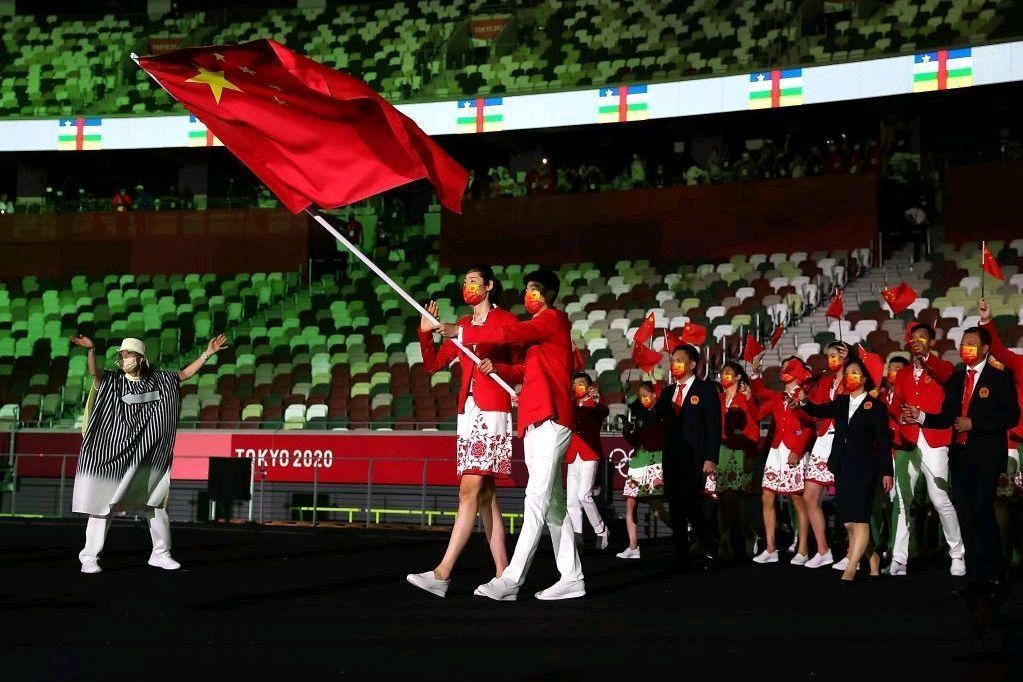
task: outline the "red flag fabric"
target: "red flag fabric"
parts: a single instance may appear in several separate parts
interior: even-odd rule
[[[982,259],[982,265],[983,269],[986,273],[999,280],[1004,281],[1004,276],[997,261],[991,253],[986,243],[983,248]]]
[[[764,346],[748,331],[745,338],[745,345],[742,358],[745,362],[753,363],[757,356],[764,352],[765,350]]]
[[[884,363],[880,356],[865,349],[862,344],[858,344],[858,355],[863,362],[870,377],[876,387],[881,386],[881,380],[884,370]]]
[[[646,343],[653,337],[655,329],[655,318],[653,313],[650,313],[637,330],[633,341],[636,346],[641,345]]]
[[[682,328],[680,337],[682,342],[699,347],[706,343],[708,333],[706,327],[690,322],[686,322]]]
[[[841,290],[837,290],[836,296],[828,307],[825,314],[827,318],[841,319],[844,313],[843,294]]]
[[[579,348],[573,343],[573,372],[584,370],[586,366],[585,360]]]
[[[275,41],[263,39],[242,44],[188,48],[138,59],[138,63],[193,114],[274,192],[291,212],[298,213],[313,204],[326,209],[347,205],[419,179],[428,179],[436,189],[441,204],[458,213],[469,174],[414,123],[363,82],[295,53]]]
[[[637,344],[633,346],[632,356],[635,365],[640,369],[647,373],[651,373],[661,362],[662,358],[662,353],[641,344]]]
[[[664,350],[669,354],[679,345],[684,343],[681,332],[675,332],[665,328],[664,333]]]
[[[917,299],[917,293],[907,284],[904,282],[896,286],[882,291],[882,296],[894,315],[898,315],[909,307]]]
[[[782,336],[785,328],[783,324],[779,324],[774,331],[770,339],[770,348],[773,349],[776,347]]]

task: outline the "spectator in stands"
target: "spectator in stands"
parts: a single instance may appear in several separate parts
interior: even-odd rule
[[[87,350],[87,365],[92,382],[83,420],[83,439],[75,477],[72,508],[74,512],[88,515],[85,545],[79,556],[83,573],[101,573],[99,561],[113,514],[140,510],[149,522],[153,546],[148,565],[167,570],[177,570],[181,565],[171,557],[170,525],[167,513],[172,457],[180,405],[180,383],[189,379],[228,342],[224,334],[213,338],[199,358],[180,371],[160,371],[150,366],[143,341],[125,338],[118,349],[117,370],[104,372],[96,359],[95,346],[89,338],[79,335],[71,338],[71,343]]]
[[[628,547],[616,555],[619,559],[639,559],[641,555],[638,543],[638,531],[636,521],[636,509],[640,501],[648,501],[655,516],[671,528],[671,519],[663,504],[664,486],[663,471],[664,425],[662,421],[650,418],[650,414],[657,400],[655,385],[649,381],[643,381],[637,391],[637,399],[629,405],[630,414],[635,418],[627,422],[623,430],[623,436],[634,449],[628,463],[623,491],[626,502],[626,526],[628,538]]]
[[[479,192],[480,188],[477,182],[476,174],[474,169],[470,169],[468,172],[468,176],[465,193],[465,197],[471,199],[476,199],[480,196]]]
[[[559,600],[585,596],[585,583],[571,523],[566,512],[565,495],[561,482],[562,464],[570,442],[574,417],[570,388],[572,357],[571,325],[566,314],[553,308],[560,286],[559,276],[548,270],[541,269],[526,274],[524,301],[530,320],[500,328],[441,324],[438,329],[445,337],[457,337],[466,344],[524,345],[525,349],[524,378],[519,405],[519,434],[522,439],[529,478],[526,489],[523,523],[511,562],[503,574],[478,587],[475,594],[499,601],[515,601],[542,536],[542,528],[546,524],[550,532],[560,579],[552,586],[536,594],[540,600]]]
[[[964,331],[960,344],[960,356],[964,363],[946,383],[944,400],[940,412],[928,413],[910,404],[903,406],[903,421],[916,422],[926,428],[953,428],[955,435],[950,450],[952,500],[958,516],[969,563],[966,568],[968,584],[965,595],[979,597],[983,603],[999,585],[1001,558],[999,547],[991,541],[996,535],[994,507],[999,477],[1007,468],[1008,432],[1019,423],[1020,407],[1010,374],[987,365],[992,338],[987,329],[973,327]]]
[[[702,508],[703,492],[707,474],[715,474],[719,460],[722,431],[721,401],[716,385],[695,376],[701,353],[693,346],[684,343],[671,352],[671,373],[675,384],[661,392],[652,414],[665,423],[664,475],[666,492],[674,522],[674,570],[680,574],[691,570],[688,522],[702,547],[706,568],[711,568],[716,558],[715,546]]]
[[[820,176],[824,173],[825,167],[825,163],[818,145],[812,145],[806,160],[806,175],[812,177]]]
[[[135,205],[134,206],[135,210],[146,211],[151,211],[153,207],[152,196],[146,191],[141,183],[135,187],[136,195]]]
[[[424,316],[419,327],[419,341],[425,369],[432,374],[446,368],[457,358],[461,368],[456,446],[456,472],[459,477],[459,507],[446,551],[440,563],[432,571],[407,575],[407,581],[414,586],[441,597],[446,595],[454,567],[473,531],[477,513],[481,518],[498,577],[502,576],[508,564],[503,523],[496,492],[496,479],[508,479],[511,474],[512,436],[511,400],[509,394],[490,376],[493,372],[512,385],[521,382],[522,374],[516,363],[520,358],[517,348],[486,343],[475,345],[475,352],[483,360],[478,366],[449,340],[444,340],[438,351],[432,339],[433,320]],[[457,328],[474,327],[489,329],[503,329],[518,322],[514,315],[497,307],[494,302],[500,299],[500,285],[489,265],[475,265],[466,272],[462,287],[463,299],[473,312],[458,321]],[[439,309],[432,300],[426,307],[435,320]]]
[[[115,211],[120,212],[124,212],[130,209],[132,205],[132,199],[123,186],[118,193],[116,193],[112,199],[112,205]]]
[[[921,196],[911,207],[904,212],[905,223],[904,234],[913,245],[914,261],[919,261],[927,249],[930,221],[927,211],[927,203],[925,198]]]
[[[794,179],[802,178],[806,176],[806,164],[801,154],[797,153],[794,157],[790,169],[790,176]]]
[[[856,174],[864,171],[863,165],[864,161],[864,156],[859,142],[853,143],[853,148],[849,158],[848,172],[851,174]]]
[[[345,226],[345,236],[356,246],[362,248],[364,234],[362,225],[355,215],[354,211],[349,210],[348,217]]]
[[[15,209],[13,201],[9,200],[7,193],[0,193],[0,214],[13,214]]]
[[[848,360],[844,372],[843,393],[824,403],[816,403],[808,399],[801,388],[798,395],[800,407],[810,416],[831,421],[835,431],[827,466],[834,475],[838,515],[850,537],[848,562],[842,576],[843,585],[849,585],[854,581],[862,558],[867,557],[871,577],[880,577],[880,558],[870,543],[870,521],[879,486],[886,494],[894,487],[891,454],[891,435],[888,422],[888,413],[882,402],[868,393],[877,385],[864,360],[854,357]],[[879,359],[875,370],[879,381],[881,368]]]
[[[735,166],[735,171],[737,179],[742,180],[751,180],[756,179],[758,172],[757,165],[748,150],[744,150],[739,161]]]
[[[906,422],[900,419],[895,444],[894,456],[896,483],[891,524],[894,530],[892,558],[888,571],[893,576],[907,575],[911,530],[909,518],[919,478],[923,476],[930,502],[939,518],[951,560],[950,573],[955,576],[965,575],[964,548],[959,520],[949,495],[947,483],[949,476],[949,447],[953,435],[951,429],[922,428],[915,422]],[[910,327],[909,349],[912,355],[912,365],[903,369],[896,375],[893,390],[896,396],[893,407],[897,414],[907,404],[929,412],[938,412],[945,399],[944,388],[955,368],[932,351],[937,337],[934,328],[925,323],[913,323]]]
[[[653,178],[651,182],[652,186],[659,188],[663,188],[669,185],[669,180],[666,174],[665,169],[663,164],[658,164]],[[696,166],[695,162],[693,162],[692,166]]]
[[[838,175],[846,173],[846,164],[843,150],[839,149],[835,139],[829,138],[827,141],[827,146],[825,166],[825,172],[829,175]]]
[[[638,153],[634,153],[632,159],[629,170],[633,186],[636,187],[643,187],[646,183],[646,170],[644,161],[640,157]]]
[[[600,435],[603,425],[609,413],[608,407],[601,402],[599,392],[586,371],[577,371],[571,379],[575,406],[573,434],[566,457],[567,468],[566,492],[568,513],[576,536],[577,544],[581,547],[583,535],[583,519],[584,513],[597,537],[599,550],[607,549],[609,539],[608,529],[593,499],[593,490],[599,465],[604,458]]]
[[[707,169],[711,182],[717,182],[721,180],[724,169],[724,160],[717,146],[714,146],[707,161]]]
[[[707,173],[702,170],[695,162],[692,162],[685,171],[685,184],[688,186],[692,186],[705,183],[709,180]]]
[[[632,189],[634,187],[631,175],[627,168],[623,168],[612,182],[612,189],[619,191],[628,190]]]

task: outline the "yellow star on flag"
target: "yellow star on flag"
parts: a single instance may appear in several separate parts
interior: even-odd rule
[[[211,71],[199,66],[199,74],[185,81],[188,83],[201,83],[208,84],[218,105],[223,91],[227,89],[243,92],[240,88],[226,79],[224,76],[224,71]]]

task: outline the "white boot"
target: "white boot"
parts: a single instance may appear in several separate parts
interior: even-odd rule
[[[171,547],[171,540],[169,518],[166,509],[156,508],[146,514],[148,518],[153,546],[152,552],[148,562],[150,566],[156,567],[166,570],[177,570],[182,566],[171,557],[170,551]]]
[[[87,522],[85,534],[85,545],[79,555],[83,573],[92,574],[102,572],[98,562],[104,546],[111,519],[107,516],[90,516]]]

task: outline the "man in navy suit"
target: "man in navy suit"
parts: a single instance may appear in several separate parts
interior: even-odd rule
[[[716,471],[722,436],[722,417],[719,393],[714,383],[699,379],[695,375],[700,357],[699,349],[684,343],[671,352],[671,374],[676,383],[662,392],[653,411],[666,425],[663,465],[665,490],[673,520],[673,531],[676,547],[675,572],[686,572],[690,569],[689,554],[688,521],[702,545],[708,562],[713,562],[713,540],[702,507],[704,483],[707,475]]]
[[[964,364],[958,368],[946,384],[941,413],[927,414],[910,405],[903,406],[903,420],[916,422],[927,428],[954,428],[954,437],[949,452],[952,500],[958,515],[966,548],[968,591],[975,594],[989,593],[1000,566],[994,512],[994,504],[999,476],[1007,466],[1008,432],[1019,420],[1019,407],[1011,375],[987,363],[991,339],[987,329],[972,327],[964,332],[959,349]]]

